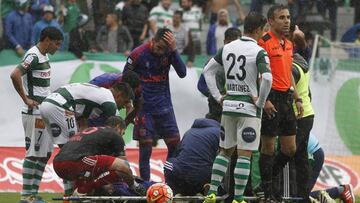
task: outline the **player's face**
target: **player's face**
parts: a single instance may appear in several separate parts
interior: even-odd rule
[[[256,31],[257,36],[256,34],[256,37],[258,37],[254,40],[258,41],[263,35],[265,31],[265,26],[263,27],[259,27]]]
[[[219,20],[219,24],[222,25],[227,25],[228,23],[228,14],[226,12],[223,12],[219,13],[219,17],[218,15]]]
[[[46,12],[43,17],[45,21],[49,22],[50,21],[53,19],[53,13],[50,12]]]
[[[110,26],[111,25],[113,21],[113,17],[111,15],[107,15],[106,18],[106,25]]]
[[[275,10],[273,19],[269,19],[269,23],[272,29],[276,32],[281,35],[285,35],[285,36],[289,34],[290,26],[290,14],[288,9],[284,9],[280,10]]]
[[[157,41],[153,40],[152,52],[156,55],[162,55],[168,52],[168,44],[164,41],[166,40],[161,40]]]
[[[176,26],[180,25],[181,21],[181,15],[177,14],[174,14],[173,17],[173,25]]]
[[[47,52],[48,53],[52,55],[60,48],[63,41],[61,40],[52,40],[48,39],[48,43]]]
[[[191,2],[188,0],[182,0],[181,3],[181,7],[186,10],[190,9],[191,5]]]
[[[123,96],[123,94],[121,93],[117,93],[115,96],[115,101],[118,108],[122,108],[130,102],[130,99],[127,97]]]
[[[165,9],[169,9],[171,5],[172,1],[170,0],[162,0],[161,3],[162,1],[162,5]]]

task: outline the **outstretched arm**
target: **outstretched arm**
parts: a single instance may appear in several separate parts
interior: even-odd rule
[[[182,60],[180,56],[180,55],[176,49],[176,41],[174,36],[171,32],[167,32],[164,36],[164,40],[166,41],[169,46],[171,50],[170,59],[170,61],[174,68],[180,78],[184,78],[186,75],[186,66]]]

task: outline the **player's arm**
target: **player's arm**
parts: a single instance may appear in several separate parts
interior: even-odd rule
[[[174,36],[173,33],[169,32],[166,32],[163,39],[166,41],[169,46],[171,51],[170,58],[170,62],[173,66],[175,70],[180,78],[184,78],[186,75],[186,66],[182,60],[176,48],[176,41]]]
[[[126,155],[125,147],[125,143],[123,138],[119,136],[115,136],[114,138],[112,135],[111,139],[112,141],[110,142],[112,146],[112,150],[111,151],[113,152],[112,156],[114,156],[123,160],[127,160]]]
[[[18,47],[22,47],[21,46],[16,39],[13,33],[13,19],[10,18],[13,16],[9,15],[8,15],[5,20],[4,22],[5,24],[5,34],[11,44],[12,45],[17,49]]]
[[[209,95],[209,90],[205,80],[204,74],[201,74],[199,79],[198,82],[197,87],[200,92],[205,96],[208,97]]]
[[[293,41],[296,47],[297,48],[301,50],[305,50],[307,46],[307,44],[305,38],[305,34],[301,31],[297,25],[295,25],[295,29],[293,33]]]
[[[263,108],[265,105],[266,100],[271,89],[272,83],[272,75],[271,73],[269,59],[266,52],[262,49],[258,54],[256,60],[257,69],[261,75],[261,79],[262,78],[259,90],[259,94],[255,104],[258,107]]]
[[[115,103],[111,102],[103,102],[105,103],[101,104],[100,108],[102,111],[103,112],[102,115],[103,116],[106,118],[108,118],[112,116],[116,116],[118,112],[117,108]]]
[[[149,27],[153,34],[154,34],[154,36],[157,31],[157,24],[156,26],[157,16],[158,14],[157,13],[153,8],[150,12],[150,16],[148,20]]]
[[[28,56],[24,58],[23,62],[15,68],[12,72],[10,76],[14,87],[17,92],[24,102],[29,108],[33,108],[38,106],[39,105],[36,101],[29,98],[27,96],[25,93],[22,82],[22,76],[27,73],[26,72],[30,70],[33,64],[37,63],[38,60],[37,57],[36,57],[29,55]]]
[[[217,71],[224,71],[222,59],[222,49],[220,49],[216,55],[208,62],[204,68],[203,72],[205,79],[206,83],[211,94],[216,100],[217,102],[221,103],[223,98],[223,97],[217,87],[216,80],[216,75]]]
[[[136,61],[138,57],[135,56],[138,55],[137,51],[136,49],[132,51],[128,57],[126,63],[124,67],[123,73],[127,72],[129,70],[135,71],[136,67]]]
[[[299,81],[301,76],[299,71],[295,65],[293,63],[292,68],[292,73],[294,80],[294,84],[295,82],[296,86]]]
[[[239,16],[239,19],[243,22],[245,18],[246,14],[245,16],[244,12],[242,8],[242,6],[240,2],[241,1],[235,0],[233,1]]]
[[[89,126],[88,127],[88,122],[86,118],[84,117],[79,117],[81,118],[77,118],[77,124],[79,129],[79,133],[80,132],[88,128]]]
[[[171,55],[171,63],[173,66],[177,74],[180,78],[184,78],[186,75],[187,71],[185,63],[182,60],[180,56],[180,55],[176,49]]]
[[[105,73],[103,74],[98,76],[92,79],[89,83],[97,86],[100,87],[108,88],[108,89],[118,80],[119,76],[118,74],[114,73]]]
[[[134,119],[139,111],[141,110],[143,103],[143,98],[141,94],[140,90],[138,90],[140,91],[135,93],[135,97],[134,102],[133,101],[134,106],[133,110],[126,116],[125,120],[126,126],[129,125],[129,124],[134,122]]]
[[[299,96],[297,92],[297,90],[295,80],[291,71],[291,84],[293,88],[294,92],[293,90],[293,96],[292,94],[294,101],[295,99],[295,105],[297,109],[298,113],[297,118],[301,118],[303,116],[304,110],[302,104],[302,100]]]

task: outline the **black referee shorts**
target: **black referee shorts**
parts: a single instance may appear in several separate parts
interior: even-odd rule
[[[293,109],[292,102],[293,104],[292,94],[290,90],[285,92],[274,90],[272,89],[269,94],[268,98],[273,104],[277,111],[271,118],[264,111],[262,116],[261,133],[262,136],[289,136],[296,135],[296,117]]]

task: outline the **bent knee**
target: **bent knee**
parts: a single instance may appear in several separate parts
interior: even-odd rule
[[[289,147],[285,147],[281,150],[286,156],[293,157],[295,155],[296,151],[296,146],[287,146]]]

